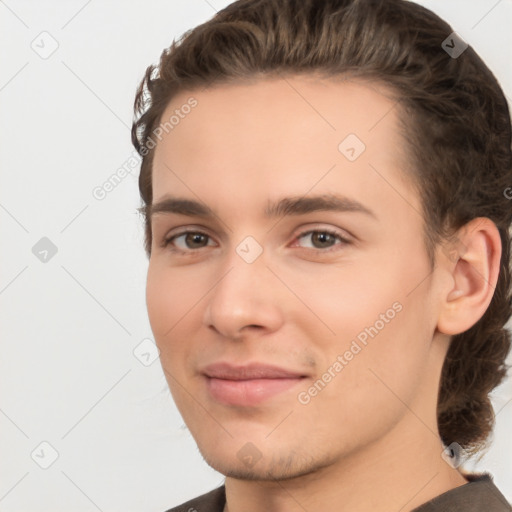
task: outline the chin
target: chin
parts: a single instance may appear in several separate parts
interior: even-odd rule
[[[233,453],[213,453],[200,449],[200,451],[206,463],[216,471],[228,477],[241,480],[264,481],[282,481],[305,476],[316,472],[332,464],[333,460],[316,460],[312,457],[306,457],[303,455],[291,454],[281,455],[270,452],[269,456],[262,454],[258,460],[244,462],[243,457],[243,451],[240,455],[241,449],[233,458]]]

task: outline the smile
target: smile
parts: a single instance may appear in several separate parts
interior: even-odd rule
[[[225,363],[219,363],[206,367],[203,371],[206,381],[206,386],[211,397],[215,400],[226,405],[239,406],[255,406],[300,384],[306,376],[298,372],[263,364],[253,364],[245,366],[236,366]]]

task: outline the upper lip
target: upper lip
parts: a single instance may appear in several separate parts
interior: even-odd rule
[[[220,362],[209,365],[203,368],[202,373],[208,377],[227,380],[241,380],[264,379],[275,379],[296,378],[305,377],[303,373],[267,364],[257,363],[253,363],[245,365],[235,365],[224,362]]]

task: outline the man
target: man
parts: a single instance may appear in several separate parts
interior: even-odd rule
[[[505,359],[510,348],[510,334],[504,327],[511,314],[510,243],[512,167],[510,117],[505,97],[492,73],[443,20],[420,6],[406,1],[328,0],[242,0],[227,7],[162,54],[157,75],[150,66],[136,96],[133,141],[143,160],[139,182],[146,224],[146,251],[150,258],[147,282],[148,314],[170,391],[206,462],[227,477],[224,486],[171,510],[248,512],[341,510],[360,511],[503,511],[512,509],[489,475],[463,472],[463,458],[481,451],[493,427],[493,413],[488,394],[506,375]]]

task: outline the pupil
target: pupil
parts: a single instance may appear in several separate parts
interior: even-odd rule
[[[327,245],[328,247],[330,240],[331,242],[332,235],[328,233],[323,233],[319,232],[321,233],[314,233],[313,236],[314,240],[319,241],[321,246]]]
[[[200,244],[201,240],[199,239],[204,238],[204,235],[196,233],[192,233],[187,236],[187,243],[190,242],[191,244],[198,243]]]

